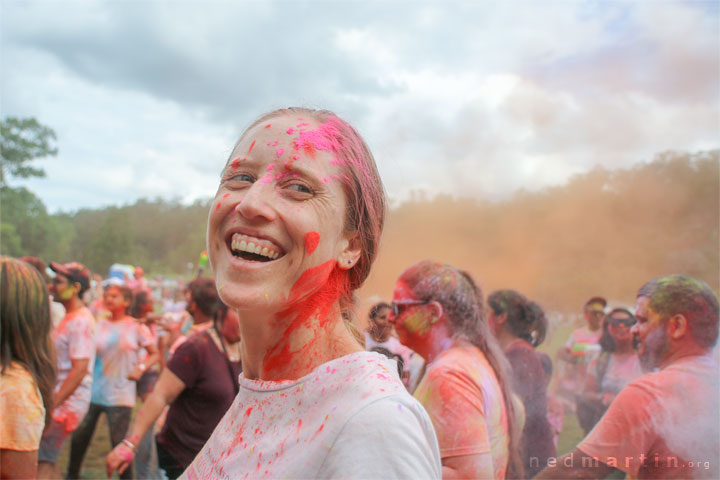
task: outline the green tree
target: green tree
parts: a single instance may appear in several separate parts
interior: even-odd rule
[[[0,121],[0,185],[6,185],[8,176],[21,178],[38,177],[44,177],[45,173],[43,169],[28,164],[34,159],[57,155],[57,149],[54,145],[56,137],[55,133],[52,129],[41,124],[35,118],[26,118],[6,117],[5,121]]]
[[[30,191],[23,187],[12,188],[3,184],[0,188],[0,218],[2,219],[0,239],[0,251],[8,255],[16,256],[25,255],[41,256],[44,252],[48,242],[52,241],[52,234],[54,223],[48,214],[42,201]]]

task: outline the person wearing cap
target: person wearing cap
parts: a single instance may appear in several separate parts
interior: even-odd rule
[[[64,264],[51,262],[50,267],[56,274],[51,283],[50,290],[54,298],[62,304],[66,313],[52,334],[56,354],[57,378],[53,399],[52,421],[43,434],[38,454],[38,478],[61,478],[57,465],[57,459],[67,438],[78,426],[86,414],[90,402],[93,366],[95,353],[95,321],[91,313],[81,300],[82,296],[90,286],[90,271],[81,264],[75,262]]]

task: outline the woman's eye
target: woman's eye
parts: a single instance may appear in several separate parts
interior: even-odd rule
[[[226,181],[236,181],[243,182],[254,183],[254,179],[251,175],[245,174],[237,174],[232,176],[228,177]]]
[[[287,188],[298,192],[308,194],[312,194],[312,191],[306,186],[302,184],[292,184],[287,187]]]

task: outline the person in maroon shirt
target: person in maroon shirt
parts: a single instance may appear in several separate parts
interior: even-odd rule
[[[492,293],[487,299],[490,307],[489,322],[512,368],[512,382],[513,390],[522,400],[525,410],[526,419],[522,434],[522,457],[526,473],[530,479],[545,466],[548,458],[553,457],[556,453],[551,427],[547,419],[547,386],[541,359],[534,349],[544,340],[547,324],[543,311],[536,303],[528,301],[525,296],[513,290],[500,290]]]
[[[135,446],[157,419],[167,405],[171,405],[164,425],[157,437],[158,457],[159,463],[170,479],[176,479],[192,461],[212,433],[215,427],[230,406],[238,390],[238,377],[241,371],[239,345],[240,337],[237,313],[219,302],[213,326],[187,339],[175,352],[168,362],[150,395],[139,411],[129,436],[108,455],[106,462],[108,477],[115,471],[123,472],[134,456]]]

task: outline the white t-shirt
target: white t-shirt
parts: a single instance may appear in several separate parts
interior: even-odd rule
[[[90,402],[96,346],[95,341],[95,321],[89,309],[83,307],[73,312],[67,314],[53,332],[52,336],[54,344],[57,363],[57,379],[55,391],[57,392],[66,379],[72,367],[72,360],[88,359],[87,371],[80,384],[70,396],[60,405],[54,409],[53,414],[55,421],[65,424],[66,431],[73,431],[86,414]]]
[[[295,381],[270,382],[247,379],[240,375],[240,392],[208,441],[181,478],[190,480],[211,478],[224,479],[257,478],[441,478],[441,466],[437,439],[428,415],[421,405],[407,393],[391,360],[375,352],[358,352],[322,364],[309,374]]]
[[[107,406],[125,406],[134,407],[136,402],[136,382],[128,379],[128,374],[134,370],[139,362],[140,351],[153,343],[153,338],[147,326],[138,323],[134,318],[127,316],[116,321],[104,320],[99,321],[96,327],[96,357],[93,375],[91,402],[97,404]]]
[[[420,380],[425,364],[425,359],[421,356],[411,349],[402,344],[397,338],[391,336],[384,342],[376,342],[369,333],[365,331],[365,346],[367,350],[377,347],[381,347],[385,348],[394,354],[400,355],[404,363],[404,370],[410,373],[407,387],[409,392],[414,392]]]

